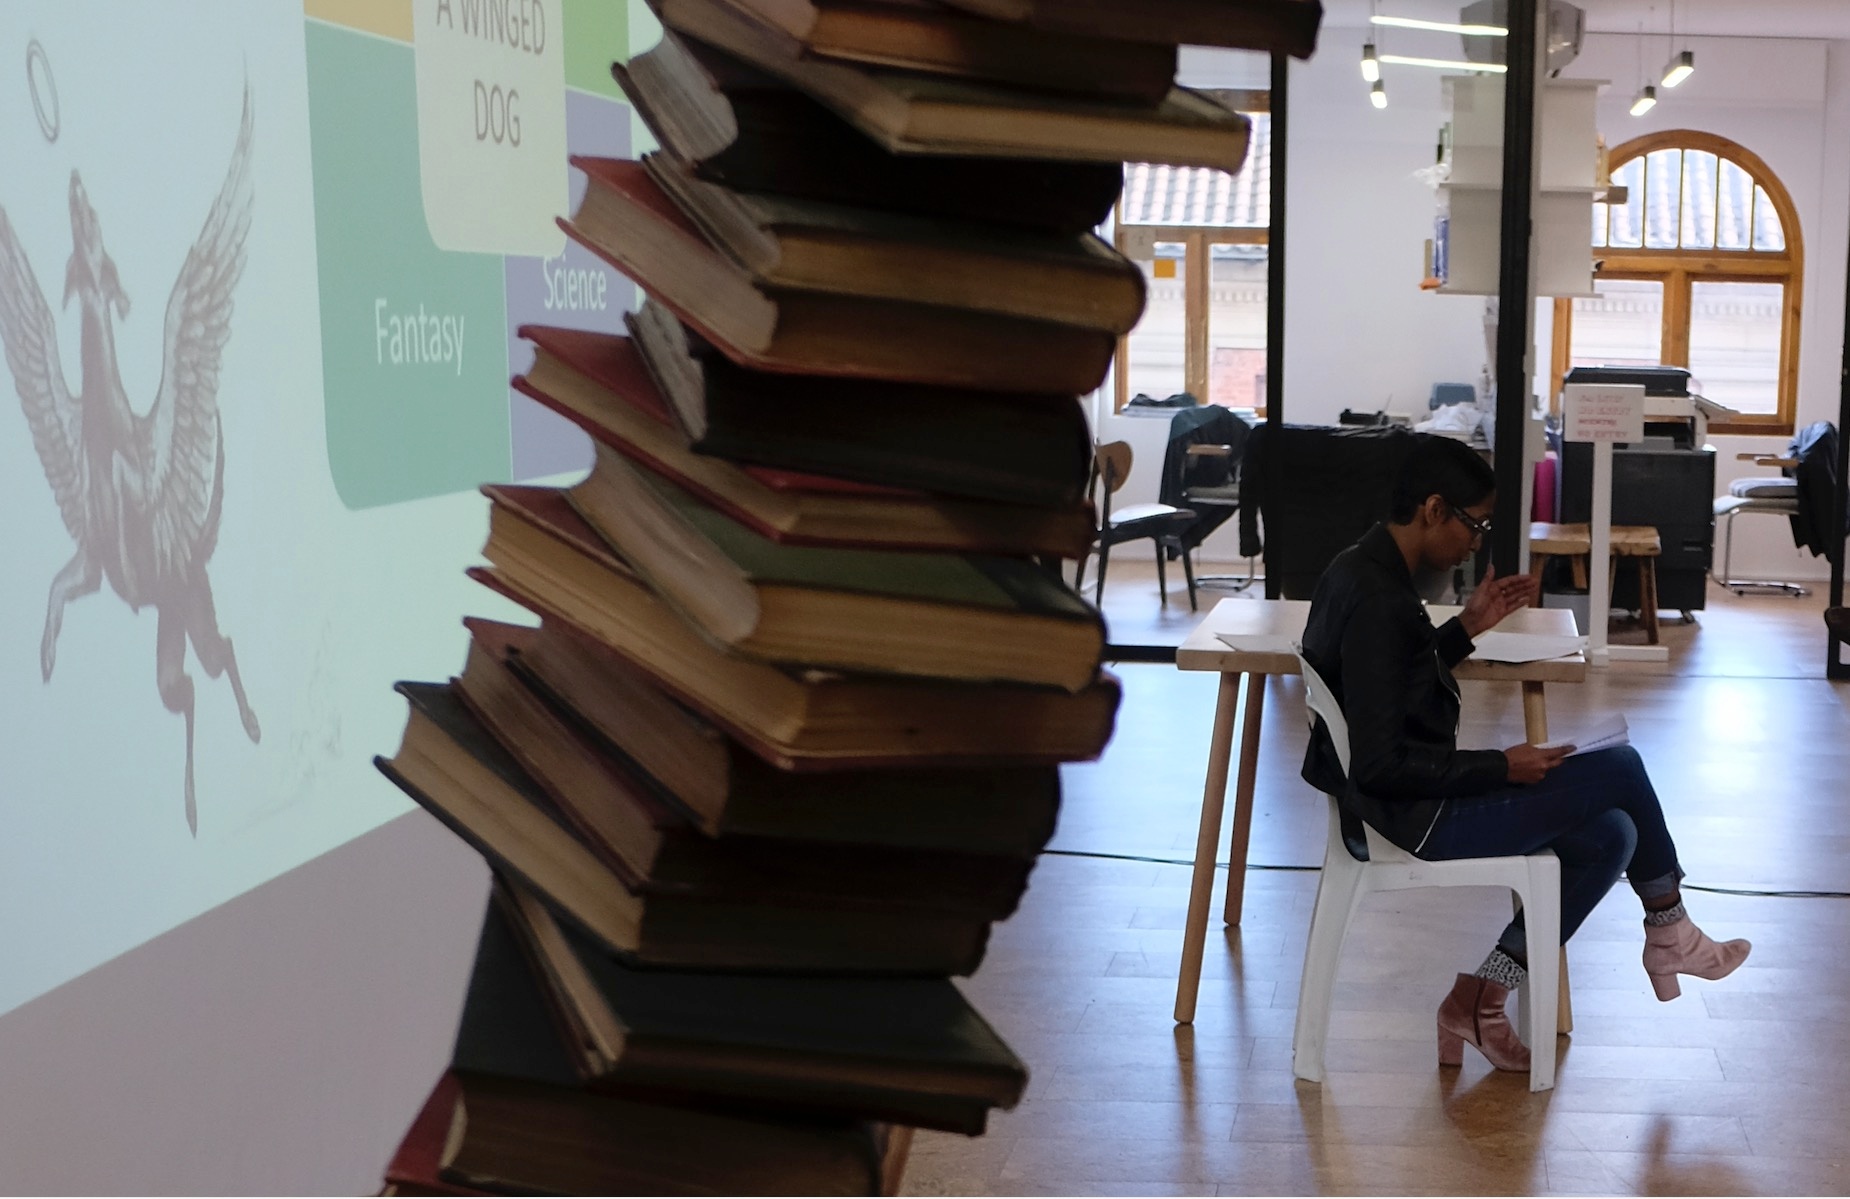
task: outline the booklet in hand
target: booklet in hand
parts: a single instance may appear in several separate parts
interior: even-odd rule
[[[1583,729],[1579,735],[1554,740],[1541,744],[1537,748],[1548,749],[1570,746],[1575,747],[1571,756],[1630,744],[1628,725],[1623,715],[1614,714],[1596,721]]]

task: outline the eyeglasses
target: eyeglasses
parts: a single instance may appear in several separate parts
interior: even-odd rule
[[[1491,532],[1492,525],[1490,520],[1477,518],[1456,504],[1449,504],[1453,515],[1471,532],[1474,537],[1483,538],[1488,538]]]

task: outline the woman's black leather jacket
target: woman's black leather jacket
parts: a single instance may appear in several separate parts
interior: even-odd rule
[[[1334,559],[1318,583],[1302,643],[1305,658],[1334,691],[1350,727],[1351,771],[1346,779],[1327,733],[1320,723],[1313,734],[1301,774],[1310,784],[1337,797],[1345,814],[1362,819],[1396,845],[1417,855],[1446,802],[1489,792],[1507,783],[1507,760],[1500,750],[1458,750],[1456,740],[1461,700],[1450,668],[1469,655],[1474,645],[1457,618],[1435,629],[1422,603],[1400,549],[1384,526],[1378,525]]]

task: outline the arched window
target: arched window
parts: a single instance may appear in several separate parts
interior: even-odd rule
[[[1737,419],[1709,426],[1718,433],[1790,433],[1794,426],[1803,256],[1799,225],[1789,194],[1763,161],[1743,147],[1714,135],[1684,129],[1645,135],[1611,151],[1612,182],[1627,189],[1622,203],[1592,205],[1596,296],[1556,301],[1553,366],[1557,393],[1561,376],[1572,365],[1667,364],[1687,367],[1702,394],[1743,414]]]

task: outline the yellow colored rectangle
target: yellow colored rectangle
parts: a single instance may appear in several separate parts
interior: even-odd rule
[[[304,12],[307,17],[408,43],[413,41],[413,13],[412,0],[304,0]]]
[[[1170,258],[1156,258],[1153,263],[1153,277],[1160,279],[1172,279],[1178,277],[1178,260]]]

